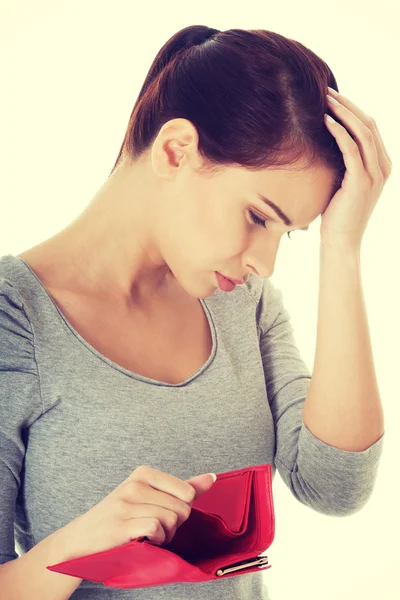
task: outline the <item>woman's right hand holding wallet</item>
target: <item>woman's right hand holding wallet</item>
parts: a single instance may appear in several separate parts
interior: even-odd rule
[[[201,474],[185,481],[149,466],[138,466],[133,473],[95,506],[56,532],[61,536],[66,553],[64,560],[68,560],[118,547],[144,535],[153,543],[160,545],[171,541],[180,525],[189,518],[193,501],[211,488],[214,481],[212,474]]]

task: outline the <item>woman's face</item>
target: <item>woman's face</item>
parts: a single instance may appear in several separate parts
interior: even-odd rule
[[[334,192],[332,172],[322,168],[299,171],[274,169],[255,172],[250,172],[243,168],[228,168],[210,177],[196,174],[192,166],[199,167],[198,156],[190,153],[189,144],[184,146],[168,138],[165,144],[154,149],[153,164],[164,172],[171,168],[170,192],[165,188],[169,200],[163,204],[163,212],[158,229],[160,251],[178,282],[192,295],[199,297],[207,297],[217,289],[216,271],[234,278],[247,280],[250,272],[266,279],[273,274],[275,261],[281,238],[289,232],[306,227],[326,209]],[[259,197],[263,196],[276,204],[284,215],[279,215]],[[183,153],[178,151],[179,146],[184,153],[184,165],[178,170],[176,165]],[[259,223],[252,222],[252,212],[254,220],[260,219]],[[284,222],[285,215],[292,223]]]

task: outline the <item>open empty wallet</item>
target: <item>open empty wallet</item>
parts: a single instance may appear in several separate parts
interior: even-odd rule
[[[73,559],[46,567],[52,571],[96,582],[103,582],[105,586],[119,588],[141,588],[180,583],[197,583],[226,578],[269,569],[268,557],[262,555],[274,541],[275,523],[272,490],[272,465],[264,464],[218,474],[213,486],[193,502],[189,518],[179,526],[171,542],[159,545],[153,543],[143,536],[123,545],[104,551]]]

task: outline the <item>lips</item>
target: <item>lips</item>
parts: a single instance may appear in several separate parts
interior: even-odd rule
[[[240,280],[230,277],[227,276],[221,273],[222,276],[234,283],[238,285],[242,284],[244,283],[244,279]]]

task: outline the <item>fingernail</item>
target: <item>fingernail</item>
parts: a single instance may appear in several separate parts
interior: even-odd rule
[[[338,94],[338,92],[332,88],[328,86],[328,89],[331,94],[335,96],[339,95]]]
[[[213,473],[210,473],[210,475],[212,476],[214,483],[217,479],[217,475]]]

